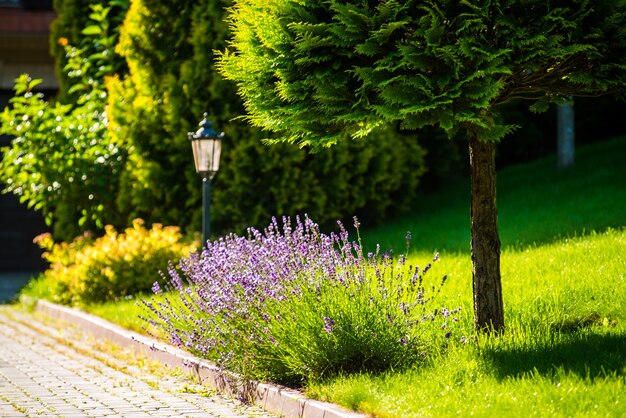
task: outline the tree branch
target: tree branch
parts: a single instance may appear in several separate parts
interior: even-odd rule
[[[581,90],[580,85],[574,85],[564,80],[564,77],[573,72],[582,65],[588,65],[586,61],[582,55],[572,55],[563,60],[556,63],[545,64],[540,70],[526,74],[519,72],[512,75],[505,80],[507,87],[494,102],[494,106],[510,102],[515,99],[519,99],[536,100],[545,97],[545,93],[551,94],[572,95]]]

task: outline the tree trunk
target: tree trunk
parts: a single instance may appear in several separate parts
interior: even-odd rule
[[[574,109],[572,104],[563,104],[557,108],[557,167],[564,168],[574,165],[575,159],[575,130],[574,126],[575,122],[574,117]]]
[[[497,226],[496,191],[495,146],[494,141],[482,141],[478,138],[472,137],[469,142],[472,189],[471,202],[471,249],[474,299],[474,328],[479,331],[489,332],[502,330],[504,326],[504,319],[500,267],[500,243]]]

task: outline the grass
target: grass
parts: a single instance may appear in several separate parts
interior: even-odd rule
[[[469,184],[454,184],[439,193],[424,197],[412,215],[362,233],[367,245],[380,243],[382,248],[404,249],[407,229],[413,234],[411,261],[423,266],[436,249],[441,252],[441,261],[432,268],[434,278],[447,273],[449,278],[439,303],[449,306],[463,306],[462,329],[452,338],[468,337],[468,343],[452,345],[448,352],[415,369],[380,375],[352,375],[310,384],[305,391],[311,396],[381,417],[454,416],[626,416],[626,177],[626,164],[622,163],[626,151],[626,137],[578,148],[576,167],[558,171],[554,157],[502,170],[498,178],[498,207],[503,250],[501,262],[507,332],[497,337],[474,336],[472,330],[471,264],[469,254]],[[131,301],[89,307],[93,313],[139,331],[143,324],[135,318],[141,310]]]
[[[363,375],[339,378],[328,382],[312,384],[307,391],[312,397],[330,401],[380,417],[401,417],[471,415],[482,416],[528,416],[534,414],[541,416],[625,416],[626,407],[626,230],[605,232],[520,250],[508,250],[502,256],[502,268],[507,330],[504,335],[494,338],[479,337],[466,344],[454,346],[446,355],[431,360],[428,366],[400,373],[390,373],[379,376]],[[467,333],[471,332],[471,295],[468,258],[464,255],[444,254],[438,269],[450,271],[452,289],[448,288],[447,297],[461,298],[466,314],[464,321]]]
[[[624,209],[626,202],[626,165],[623,158],[626,153],[626,136],[579,148],[575,166],[564,170],[556,168],[556,157],[545,158],[531,163],[505,168],[498,173],[497,199],[500,238],[504,247],[524,248],[533,244],[543,244],[593,231],[600,231],[610,227],[619,227],[626,224]],[[393,248],[402,252],[405,246],[404,237],[407,230],[411,230],[413,237],[412,248],[416,251],[469,252],[469,209],[470,187],[468,182],[460,182],[448,186],[439,192],[423,196],[416,209],[409,216],[387,223],[380,227],[365,231],[364,238],[372,245],[378,243],[384,248]]]
[[[626,228],[626,168],[622,157],[626,151],[626,137],[579,149],[576,167],[562,171],[556,170],[553,157],[499,172],[498,201],[503,252],[501,257],[506,333],[497,337],[474,336],[469,343],[455,346],[443,356],[431,359],[427,366],[398,373],[346,376],[322,383],[312,383],[307,390],[308,395],[380,417],[497,416],[626,416]],[[367,240],[402,249],[405,230],[411,230],[414,238],[412,260],[419,264],[430,257],[435,246],[442,254],[437,274],[448,273],[450,280],[442,304],[448,299],[458,300],[465,309],[464,332],[470,336],[472,317],[471,270],[466,184],[461,184],[425,199],[415,215],[363,234]]]

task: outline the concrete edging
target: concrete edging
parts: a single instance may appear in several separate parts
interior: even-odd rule
[[[209,385],[224,393],[244,399],[249,399],[255,404],[270,412],[286,418],[365,418],[365,415],[346,410],[334,404],[306,398],[301,392],[281,386],[256,382],[248,382],[242,385],[236,375],[222,369],[181,349],[133,332],[111,323],[101,318],[76,309],[58,305],[39,299],[35,305],[35,309],[51,317],[75,324],[81,328],[97,337],[103,338],[125,348],[131,348],[169,367],[186,369],[203,384]]]

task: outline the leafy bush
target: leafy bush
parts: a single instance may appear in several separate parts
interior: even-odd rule
[[[180,298],[165,293],[166,300],[145,301],[149,314],[146,320],[169,335],[172,343],[182,346],[223,366],[252,378],[296,385],[311,379],[316,380],[343,373],[407,368],[443,347],[452,335],[457,310],[436,309],[434,298],[445,282],[445,277],[427,295],[424,277],[430,268],[406,265],[404,255],[395,260],[387,252],[364,255],[359,242],[349,242],[347,231],[341,225],[339,234],[324,235],[308,217],[293,227],[289,218],[283,218],[282,233],[275,219],[263,233],[249,228],[248,238],[232,235],[212,243],[201,253],[182,259],[180,266],[182,274],[171,267],[168,288],[175,290]],[[161,287],[155,283],[155,293],[162,293]]]
[[[43,273],[39,280],[38,287],[47,286],[50,300],[64,304],[83,305],[98,302],[114,300],[144,292],[149,292],[160,271],[165,271],[169,260],[178,259],[197,248],[197,243],[190,243],[185,240],[177,227],[154,224],[151,229],[146,229],[142,220],[136,219],[131,227],[119,234],[112,226],[107,226],[105,235],[96,239],[89,234],[83,234],[70,243],[55,243],[50,234],[43,234],[36,238],[35,242],[46,251],[43,256],[50,264],[50,268]]]
[[[12,108],[6,108],[1,115],[0,132],[14,137],[11,146],[3,149],[3,157],[0,163],[0,181],[6,184],[5,191],[18,195],[23,203],[42,212],[48,225],[52,225],[55,236],[66,239],[77,235],[81,228],[102,228],[104,215],[112,222],[112,197],[116,191],[117,176],[124,153],[104,134],[106,124],[103,106],[90,96],[82,106],[74,107],[57,103],[52,105],[45,101],[42,95],[32,91],[39,82],[23,75],[16,81],[15,90],[16,96],[10,100]]]
[[[90,15],[91,25],[86,28],[86,40],[81,47],[71,46],[66,38],[57,39],[68,60],[64,70],[70,83],[67,93],[72,95],[72,103],[48,102],[35,90],[40,80],[32,80],[25,74],[16,79],[15,95],[0,116],[0,133],[14,137],[10,147],[3,148],[3,157],[0,163],[0,181],[6,184],[5,191],[19,195],[22,203],[42,212],[48,225],[52,225],[55,238],[68,240],[87,229],[102,229],[105,224],[126,225],[126,217],[116,209],[115,198],[119,185],[120,172],[127,154],[111,137],[107,132],[108,121],[105,114],[106,94],[103,83],[105,76],[116,70],[113,48],[117,39],[117,28],[108,21],[110,9],[95,4]]]

